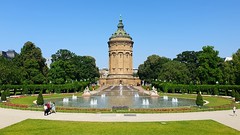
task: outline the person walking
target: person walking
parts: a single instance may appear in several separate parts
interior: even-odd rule
[[[44,104],[44,116],[47,116],[48,114],[48,109],[47,104]]]
[[[56,113],[56,110],[55,103],[54,101],[51,105],[52,113]]]
[[[234,106],[233,109],[233,116],[237,116],[236,111],[236,106]]]

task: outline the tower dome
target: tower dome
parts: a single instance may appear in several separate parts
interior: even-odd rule
[[[108,39],[110,40],[114,38],[119,38],[117,37],[126,38],[130,38],[132,40],[131,36],[124,30],[124,24],[123,26],[121,15],[120,17],[119,22],[117,26],[118,28],[116,32],[112,34],[112,36]]]

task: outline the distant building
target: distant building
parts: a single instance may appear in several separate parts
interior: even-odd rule
[[[100,78],[107,78],[107,77],[109,73],[109,72],[108,68],[104,68],[99,70],[100,76]]]
[[[139,70],[134,68],[133,70],[133,74],[137,74],[138,71]]]
[[[4,52],[6,51],[0,51],[0,56],[2,56],[9,59],[14,59],[12,58],[16,57],[17,53],[16,54],[15,50],[7,50],[9,51]]]
[[[226,62],[227,61],[232,61],[232,57],[226,57],[224,61]]]
[[[45,63],[46,63],[47,66],[50,70],[50,66],[52,62],[52,58],[47,58]]]

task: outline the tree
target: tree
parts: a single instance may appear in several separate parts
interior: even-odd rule
[[[1,94],[1,100],[2,102],[7,100],[5,91],[4,90]]]
[[[80,79],[94,79],[95,77],[99,77],[99,70],[96,65],[95,59],[93,57],[89,56],[77,56],[73,58],[73,62],[76,68],[76,74],[75,78],[79,80]]]
[[[93,80],[96,78],[94,77],[99,77],[99,71],[97,67],[96,68],[96,63],[94,58],[90,56],[78,56],[68,50],[59,50],[56,52],[57,53],[52,55],[53,61],[53,63],[49,66],[52,68],[50,68],[48,76],[50,81],[55,84],[60,84],[72,82],[76,80],[81,80],[88,79]]]
[[[233,54],[232,58],[233,58],[232,62],[235,76],[236,79],[235,84],[240,85],[240,50],[239,48],[235,54]]]
[[[24,73],[23,73],[21,68],[17,67],[17,66],[11,59],[7,59],[1,56],[0,57],[0,84],[20,84],[22,83],[22,79],[24,75]]]
[[[63,61],[72,59],[75,55],[76,56],[77,55],[72,52],[66,49],[62,49],[58,50],[55,54],[52,55],[52,62],[58,61],[59,60],[63,60]]]
[[[220,62],[224,61],[219,57],[218,56],[219,52],[214,50],[214,47],[212,46],[204,46],[202,49],[204,50],[198,54],[197,58],[198,62],[198,66],[196,72],[197,70],[197,76],[202,84],[216,84],[217,80],[219,82],[222,82],[222,72],[220,68],[219,67]]]
[[[144,61],[144,64],[139,65],[138,70],[138,76],[139,76],[141,80],[145,80],[149,82],[153,79],[157,79],[160,71],[162,67],[163,64],[171,60],[169,58],[161,57],[157,55],[152,55],[148,57],[146,61]]]
[[[235,90],[232,90],[231,95],[233,97],[235,97],[236,93],[235,94]]]
[[[37,105],[43,105],[44,103],[43,94],[42,96],[42,91],[41,91],[38,96],[37,99]]]
[[[184,63],[181,63],[177,61],[170,61],[162,65],[162,69],[161,67],[159,74],[158,75],[158,79],[163,80],[169,81],[182,84],[186,84],[190,82],[190,78],[189,77],[190,73],[187,67]]]
[[[222,72],[223,76],[222,80],[223,78],[223,84],[227,84],[234,85],[236,80],[235,69],[234,71],[233,61],[224,61],[226,62],[221,62],[220,67],[220,68]]]
[[[237,90],[236,91],[235,96],[235,100],[236,102],[240,101],[240,96]]]
[[[203,104],[204,102],[200,91],[197,95],[196,101],[196,105],[199,106],[203,106]]]
[[[194,82],[197,80],[196,67],[197,69],[198,64],[197,60],[197,56],[199,52],[191,51],[186,51],[182,52],[183,53],[177,55],[177,58],[173,59],[174,61],[178,61],[184,64],[186,64],[187,67],[190,73],[190,75],[189,76],[191,81]]]
[[[25,83],[36,84],[41,84],[46,83],[47,69],[48,71],[48,69],[45,63],[46,59],[42,57],[41,49],[35,46],[32,42],[28,41],[29,42],[26,42],[21,50],[21,52],[14,60],[18,65],[19,67],[23,67],[25,75],[25,79],[24,81]]]

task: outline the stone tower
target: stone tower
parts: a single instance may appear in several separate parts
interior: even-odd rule
[[[133,75],[133,50],[132,52],[133,47],[133,43],[132,39],[128,33],[124,30],[124,26],[122,22],[122,18],[120,16],[119,22],[117,26],[117,31],[110,37],[108,42],[109,52],[109,74],[107,78],[101,78],[100,81],[101,84],[113,85],[117,85],[121,84],[126,85],[135,85],[140,84],[140,80],[138,78],[134,78]]]

